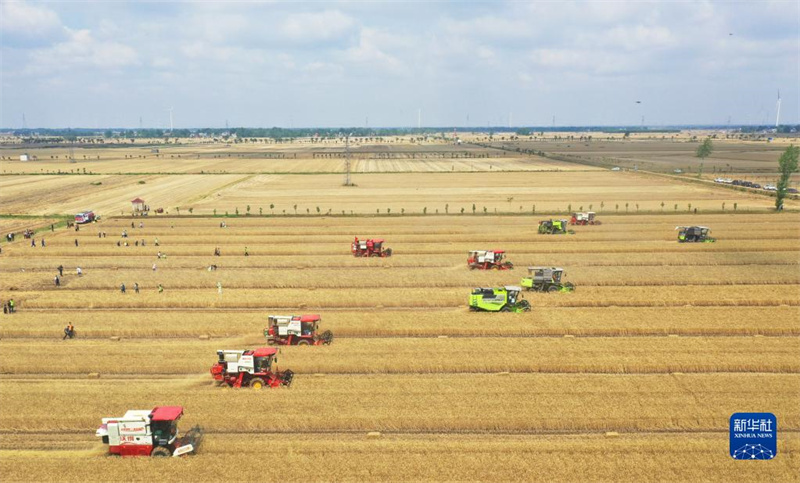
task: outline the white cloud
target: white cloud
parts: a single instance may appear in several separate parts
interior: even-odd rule
[[[33,47],[49,44],[64,37],[66,33],[57,14],[53,11],[47,8],[21,1],[4,1],[0,2],[0,28],[3,33],[3,41],[5,45],[20,47]]]
[[[301,13],[288,16],[280,27],[280,31],[289,39],[296,42],[309,43],[338,39],[350,33],[355,25],[355,21],[350,17],[337,10],[329,10],[317,13]]]
[[[78,30],[74,31],[67,29],[69,38],[65,42],[60,42],[51,47],[36,50],[31,53],[28,69],[30,73],[44,73],[65,70],[75,67],[90,67],[104,69],[115,69],[138,64],[139,60],[136,51],[127,45],[111,41],[100,41],[94,38],[89,30]]]

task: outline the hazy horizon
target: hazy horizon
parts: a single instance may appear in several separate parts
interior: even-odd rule
[[[10,129],[28,128],[169,129],[169,108],[173,108],[174,129],[239,127],[326,128],[347,127],[422,128],[562,127],[775,125],[778,89],[782,98],[780,124],[800,124],[800,3],[792,1],[748,3],[714,2],[642,2],[364,3],[204,2],[144,3],[44,2],[3,1],[1,8],[2,90],[0,94],[0,125]]]

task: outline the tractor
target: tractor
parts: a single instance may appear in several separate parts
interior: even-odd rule
[[[571,230],[567,230],[568,220],[554,220],[544,220],[540,221],[538,229],[538,234],[564,234],[568,233],[572,234],[575,233]]]
[[[563,268],[549,267],[528,267],[529,276],[522,279],[521,285],[528,291],[549,292],[571,292],[575,290],[575,286],[570,282],[562,282]]]
[[[283,316],[275,315],[268,316],[269,326],[263,331],[269,345],[299,345],[303,346],[310,345],[330,345],[333,339],[333,334],[329,329],[319,334],[318,324],[321,319],[320,315]]]
[[[384,239],[374,239],[360,240],[356,236],[354,241],[351,245],[351,251],[355,257],[390,257],[392,254],[392,249],[383,247]]]
[[[291,386],[294,374],[291,370],[279,371],[272,372],[272,363],[278,364],[276,356],[278,349],[265,347],[252,350],[217,350],[218,362],[211,367],[210,372],[214,380],[221,384],[225,384],[230,387],[239,388],[246,386],[256,389],[260,389],[266,386],[272,388],[282,386]]]
[[[177,422],[184,414],[183,406],[160,406],[150,410],[128,410],[123,417],[102,418],[102,425],[96,430],[96,436],[101,437],[104,444],[108,444],[108,451],[110,455],[127,456],[177,457],[196,452],[203,438],[203,429],[196,425],[182,437],[178,437]]]
[[[530,302],[521,299],[521,294],[522,288],[517,286],[507,286],[498,288],[477,288],[473,289],[470,297],[469,305],[470,311],[505,312],[526,312],[530,311]]]
[[[503,261],[505,255],[505,251],[499,250],[475,250],[469,252],[468,266],[471,270],[478,269],[487,270],[491,269],[500,270],[506,270],[513,269],[513,263],[509,261]]]
[[[596,220],[596,212],[576,212],[572,214],[570,224],[575,225],[599,225],[602,223],[598,220]]]
[[[716,239],[709,236],[710,228],[702,226],[694,226],[688,227],[684,226],[676,227],[679,232],[678,239],[679,243],[692,242],[712,243],[716,241]]]

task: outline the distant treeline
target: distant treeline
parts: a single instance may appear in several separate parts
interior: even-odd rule
[[[440,135],[453,132],[487,133],[510,133],[525,136],[548,132],[647,133],[655,134],[676,133],[686,129],[710,129],[733,130],[743,133],[771,132],[775,126],[678,126],[666,128],[654,128],[626,126],[572,126],[550,127],[514,127],[489,126],[485,127],[473,127],[385,128],[283,128],[279,127],[265,128],[210,128],[176,129],[170,132],[162,129],[106,129],[102,130],[85,128],[1,130],[25,139],[29,142],[52,142],[62,140],[75,141],[81,138],[100,137],[108,139],[146,139],[199,137],[200,138],[269,138],[277,140],[308,137],[339,138],[349,134],[354,137],[375,137],[417,135]],[[800,132],[800,125],[782,125],[777,128],[777,133],[787,134]]]

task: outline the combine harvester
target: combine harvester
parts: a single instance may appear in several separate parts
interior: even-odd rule
[[[571,292],[575,290],[575,286],[570,282],[562,282],[563,268],[549,267],[528,267],[529,276],[522,279],[521,284],[527,291],[548,292]]]
[[[570,224],[575,225],[599,225],[602,223],[598,220],[596,220],[596,212],[576,212],[572,214]]]
[[[218,362],[211,367],[210,372],[214,380],[221,384],[225,384],[230,387],[239,388],[246,386],[256,389],[267,387],[291,386],[294,373],[288,369],[282,372],[272,371],[272,363],[278,364],[276,356],[278,349],[265,347],[252,350],[217,350]]]
[[[517,286],[507,286],[499,288],[474,288],[470,296],[469,305],[470,311],[505,312],[526,312],[530,311],[530,304],[528,301],[521,299],[521,294],[522,288]]]
[[[184,413],[183,406],[160,406],[150,410],[128,410],[123,417],[102,419],[102,425],[96,430],[96,436],[102,438],[103,443],[109,445],[109,455],[130,456],[174,457],[186,455],[196,452],[203,438],[203,430],[198,426],[194,427],[182,437],[178,437],[177,423]]]
[[[268,316],[269,326],[263,331],[269,345],[331,345],[333,338],[333,333],[329,330],[319,333],[318,323],[322,318],[318,315],[285,316],[277,315]]]
[[[561,220],[554,220],[544,220],[540,221],[538,228],[538,234],[574,234],[573,230],[567,230],[568,221],[563,219]]]
[[[505,255],[505,251],[499,250],[475,250],[469,252],[468,267],[472,270],[476,269],[487,270],[493,269],[496,270],[506,270],[513,269],[514,267],[512,262],[508,261],[503,262]]]
[[[702,226],[692,226],[688,227],[684,226],[680,226],[675,229],[679,230],[678,239],[679,243],[692,242],[712,243],[716,241],[716,239],[709,236],[710,232],[710,228]]]
[[[354,241],[351,245],[351,251],[355,257],[390,257],[392,254],[392,249],[383,247],[384,239],[374,239],[360,240],[356,236]]]

